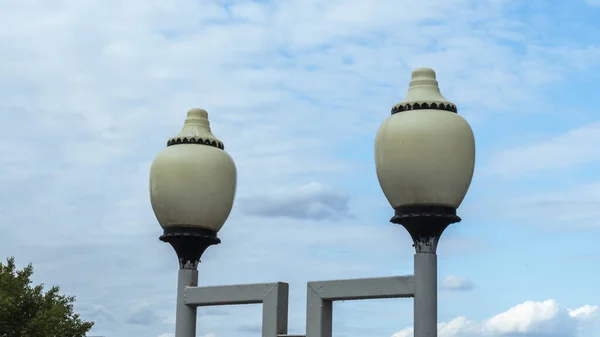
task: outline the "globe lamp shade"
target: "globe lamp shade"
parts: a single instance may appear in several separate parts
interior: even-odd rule
[[[472,180],[475,160],[475,141],[471,127],[457,112],[456,105],[446,100],[440,92],[434,70],[427,68],[421,68],[413,71],[406,99],[393,107],[391,116],[384,121],[377,132],[375,140],[375,160],[378,179],[381,187],[391,206],[397,210],[405,207],[420,206],[440,206],[455,209],[459,207],[465,196]]]
[[[188,112],[183,128],[179,134],[168,141],[167,147],[160,152],[153,161],[150,171],[150,195],[152,208],[161,227],[166,230],[186,228],[208,230],[216,233],[222,228],[232,209],[236,190],[236,168],[233,160],[224,150],[224,144],[214,136],[211,132],[207,111],[200,109],[193,109]]]

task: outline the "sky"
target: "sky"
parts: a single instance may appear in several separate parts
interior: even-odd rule
[[[458,212],[464,221],[450,226],[439,243],[439,337],[596,337],[600,335],[600,244],[600,118],[597,96],[600,85],[600,0],[288,0],[282,1],[166,0],[21,0],[0,2],[0,257],[14,256],[18,265],[34,264],[34,282],[61,286],[62,292],[77,297],[75,310],[96,323],[89,336],[122,337],[173,337],[178,262],[171,247],[157,239],[162,233],[149,204],[148,172],[153,158],[181,128],[189,108],[207,109],[213,131],[238,165],[238,189],[233,211],[219,235],[223,243],[208,249],[199,268],[199,285],[204,286],[283,281],[290,284],[290,333],[305,334],[306,281],[412,274],[414,252],[406,230],[388,222],[393,213],[378,185],[373,159],[374,134],[393,106],[404,98],[413,68],[435,68],[443,95],[455,105],[474,130],[477,146],[476,173],[466,198]],[[335,337],[385,336],[412,337],[412,299],[335,302],[333,328]],[[260,336],[261,305],[199,308],[197,334],[204,337]]]

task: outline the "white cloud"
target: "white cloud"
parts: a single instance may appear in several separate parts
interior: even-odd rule
[[[547,171],[567,170],[585,164],[600,162],[600,147],[596,146],[600,139],[600,122],[594,122],[568,131],[560,135],[537,141],[510,149],[500,151],[490,158],[483,171],[488,174],[496,174],[510,176],[529,174]]]
[[[502,336],[531,336],[542,337],[559,336],[563,337],[576,336],[587,321],[598,313],[598,306],[587,305],[573,310],[561,308],[555,300],[548,300],[538,302],[534,301],[528,301],[515,306],[489,319],[479,322],[469,320],[465,317],[458,317],[448,322],[438,324],[438,331],[439,337],[464,337],[487,336],[491,337]],[[393,335],[393,337],[413,337],[413,328],[407,328]]]
[[[571,184],[566,187],[531,191],[525,194],[509,196],[501,207],[512,211],[497,215],[511,219],[521,219],[525,223],[550,229],[568,228],[573,229],[595,228],[600,227],[600,183],[590,182],[582,184]]]
[[[132,311],[125,321],[130,324],[146,325],[150,325],[162,320],[162,318],[155,312],[154,308],[146,303],[140,305]]]
[[[454,275],[447,275],[442,282],[442,289],[449,291],[465,291],[473,289],[476,286],[468,278]]]
[[[108,325],[113,323],[117,320],[112,313],[105,307],[101,305],[90,305],[83,308],[82,314],[86,317],[88,317],[98,324],[106,324]]]
[[[348,194],[325,186],[317,182],[312,182],[292,190],[278,191],[271,191],[253,196],[239,199],[238,203],[241,211],[247,214],[269,217],[284,217],[300,219],[319,220],[332,220],[337,221],[346,219],[351,217],[349,203],[349,198]]]
[[[600,311],[600,306],[594,305],[586,305],[576,309],[569,309],[569,315],[574,318],[579,319],[589,319],[589,318],[597,316],[597,315]]]

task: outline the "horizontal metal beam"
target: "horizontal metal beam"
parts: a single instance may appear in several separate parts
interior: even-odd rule
[[[313,282],[308,282],[308,287],[318,295],[321,299],[330,301],[394,298],[405,298],[414,297],[415,289],[415,279],[413,275],[406,276],[379,278],[352,279],[346,280],[337,280]]]
[[[278,282],[276,283],[251,284],[224,286],[204,287],[187,287],[184,291],[184,303],[191,307],[249,304],[255,304],[262,303],[262,337],[276,337],[287,334],[288,318],[288,304],[289,288],[288,283]]]
[[[415,293],[415,278],[413,274],[407,276],[341,280],[337,280],[313,282],[309,282],[307,286],[307,306],[306,337],[332,337],[332,332],[333,302],[341,300],[362,300],[367,299],[404,298],[414,297]]]
[[[272,289],[273,290],[279,283],[266,283],[262,284],[249,284],[224,286],[202,287],[190,287],[185,289],[185,304],[192,306],[214,306],[227,305],[250,304],[255,304],[262,303]]]

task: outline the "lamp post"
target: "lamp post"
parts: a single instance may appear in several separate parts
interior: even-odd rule
[[[384,194],[395,211],[391,222],[403,225],[412,237],[416,253],[414,257],[414,273],[416,280],[414,307],[414,336],[419,337],[437,336],[437,260],[436,249],[440,237],[447,226],[461,220],[456,214],[456,210],[462,202],[470,185],[474,170],[475,152],[475,142],[473,133],[469,125],[457,112],[456,105],[445,99],[440,92],[435,72],[428,68],[421,68],[413,71],[406,99],[392,108],[392,115],[384,121],[377,133],[375,143],[375,158],[377,175]]]
[[[231,157],[225,152],[223,143],[212,134],[208,119],[208,113],[201,109],[188,110],[187,118],[180,133],[168,141],[166,148],[157,155],[152,164],[150,172],[150,194],[152,207],[157,219],[164,231],[160,239],[171,244],[177,255],[179,262],[176,319],[176,337],[195,337],[196,323],[196,307],[185,305],[185,288],[197,286],[198,275],[197,266],[204,251],[210,246],[220,243],[217,234],[230,214],[233,204],[236,187],[236,167]]]
[[[416,251],[414,275],[391,277],[307,282],[306,337],[331,337],[333,301],[348,300],[414,297],[414,337],[437,337],[437,264],[436,247],[442,233],[449,224],[460,221],[456,211],[467,192],[473,173],[475,153],[474,137],[468,123],[456,114],[456,106],[445,99],[440,93],[434,70],[426,68],[414,70],[406,99],[393,107],[391,116],[382,123],[375,140],[375,157],[377,174],[382,190],[395,212],[391,222],[403,225],[412,237]],[[211,133],[206,110],[191,109],[181,132],[169,140],[166,148],[157,155],[150,170],[150,193],[153,210],[164,232],[160,239],[171,244],[179,258],[176,322],[176,337],[195,337],[196,325],[196,307],[203,306],[261,303],[263,308],[262,337],[294,337],[288,334],[288,284],[284,282],[206,287],[197,287],[198,274],[197,267],[203,252],[211,245],[220,243],[217,234],[231,212],[236,188],[236,170],[232,159],[224,150],[223,144]]]

